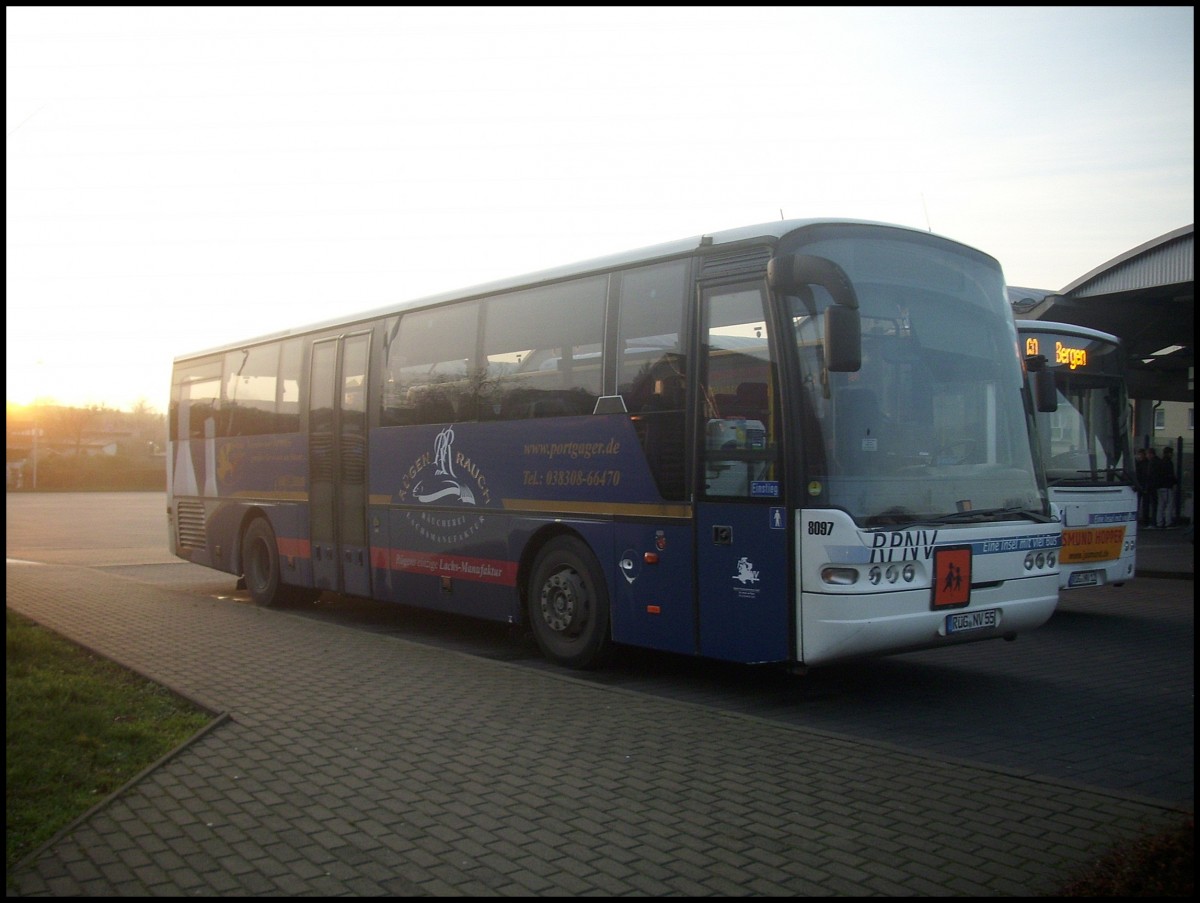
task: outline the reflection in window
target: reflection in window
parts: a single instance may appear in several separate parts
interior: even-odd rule
[[[383,425],[533,418],[591,414],[603,385],[603,348],[607,276],[582,279],[404,315],[387,323],[385,333],[384,385],[381,421]],[[477,338],[483,353],[477,360]]]
[[[170,436],[171,440],[186,439],[201,439],[206,437],[206,422],[212,421],[211,433],[215,436],[215,420],[220,404],[221,378],[221,363],[218,358],[198,364],[176,368],[172,395],[170,419]]]
[[[724,287],[704,294],[703,399],[705,454],[705,485],[708,496],[759,497],[778,498],[777,386],[764,311],[764,295],[760,287]]]
[[[468,382],[468,368],[474,356],[478,325],[478,302],[468,302],[407,314],[386,324],[385,332],[384,389],[382,399],[382,425],[450,422],[473,417],[473,393]]]
[[[677,261],[642,268],[621,274],[618,335],[617,390],[631,415],[650,468],[663,499],[678,500],[686,497],[685,413],[686,409],[686,359],[681,339],[688,268],[688,261]]]
[[[591,414],[602,387],[603,361],[602,357],[607,277],[593,277],[494,297],[486,303],[483,334],[484,376],[479,385],[478,416],[482,419],[520,419]]]
[[[218,436],[246,436],[299,431],[299,379],[302,351],[302,340],[294,339],[246,348],[224,354],[221,415],[217,420]]]
[[[220,433],[225,436],[241,436],[262,434],[274,432],[278,373],[280,350],[279,345],[272,344],[229,352],[225,357],[224,407]]]
[[[278,432],[298,432],[300,428],[300,376],[302,364],[303,342],[299,338],[283,342],[281,352],[280,371],[278,388],[276,420]]]

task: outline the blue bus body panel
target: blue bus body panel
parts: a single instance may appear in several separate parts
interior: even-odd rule
[[[691,526],[623,523],[615,527],[616,573],[610,580],[613,590],[611,594],[613,638],[616,642],[686,654],[696,654],[696,625],[692,561],[693,543]]]
[[[394,504],[434,507],[459,507],[465,510],[523,508],[522,502],[541,503],[548,512],[557,504],[569,510],[591,502],[604,505],[637,504],[659,497],[628,414],[549,418],[533,421],[470,422],[453,424],[374,429],[370,438],[370,495]]]
[[[242,494],[257,494],[280,498],[299,499],[307,492],[308,451],[304,435],[290,434],[233,438],[217,440],[216,472],[220,494],[227,497]]]
[[[277,538],[283,582],[294,585],[312,586],[313,578],[309,538],[309,516],[306,473],[307,463],[305,440],[299,433],[229,438],[180,440],[172,475],[172,495],[184,505],[199,504],[204,508],[206,549],[180,549],[175,553],[196,563],[237,574],[239,550],[234,547],[249,513],[255,509],[265,514]]]
[[[700,651],[703,656],[739,662],[781,662],[791,659],[791,631],[790,576],[786,525],[780,508],[757,504],[707,503],[697,505],[696,554],[700,620],[702,624]],[[715,529],[728,530],[728,542],[717,543],[713,539]]]
[[[508,561],[508,537],[513,519],[500,512],[486,516],[474,515],[465,522],[460,512],[416,512],[404,509],[374,509],[372,514],[389,525],[390,545],[372,550],[375,595],[378,599],[494,620],[513,620],[516,614],[515,569]],[[451,553],[439,551],[439,543],[429,540],[438,530],[470,532],[470,540]]]
[[[537,421],[536,440],[529,422],[503,421],[375,429],[370,436],[370,513],[374,591],[379,598],[492,619],[513,621],[519,617],[518,570],[525,547],[537,531],[552,524],[580,535],[594,551],[605,577],[617,617],[627,610],[618,606],[618,557],[614,548],[614,524],[624,517],[638,517],[661,511],[663,505],[644,503],[659,496],[628,415],[549,418]],[[457,586],[469,584],[470,592],[456,593]]]

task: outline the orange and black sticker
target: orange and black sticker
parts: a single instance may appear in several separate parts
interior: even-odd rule
[[[934,552],[933,584],[932,589],[932,609],[950,608],[966,606],[969,602],[971,581],[971,546],[958,546],[956,547],[938,547]]]

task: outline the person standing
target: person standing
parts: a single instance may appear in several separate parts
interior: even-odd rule
[[[1138,506],[1137,511],[1137,526],[1144,528],[1150,524],[1148,495],[1150,491],[1148,487],[1149,471],[1148,461],[1145,449],[1140,447],[1135,450],[1135,481],[1137,489]]]
[[[1174,510],[1175,490],[1178,481],[1175,469],[1175,464],[1172,446],[1165,446],[1158,464],[1157,495],[1157,518],[1156,523],[1159,528],[1165,528],[1174,526]]]
[[[1144,527],[1151,529],[1156,526],[1157,514],[1158,480],[1160,463],[1154,447],[1146,447],[1146,480],[1145,487],[1147,507]]]

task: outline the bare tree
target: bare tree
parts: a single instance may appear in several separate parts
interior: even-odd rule
[[[104,405],[94,405],[89,407],[79,408],[60,408],[55,411],[53,421],[53,429],[55,434],[64,441],[68,441],[72,444],[75,458],[81,457],[82,451],[84,434],[92,423],[100,416],[108,412]]]

